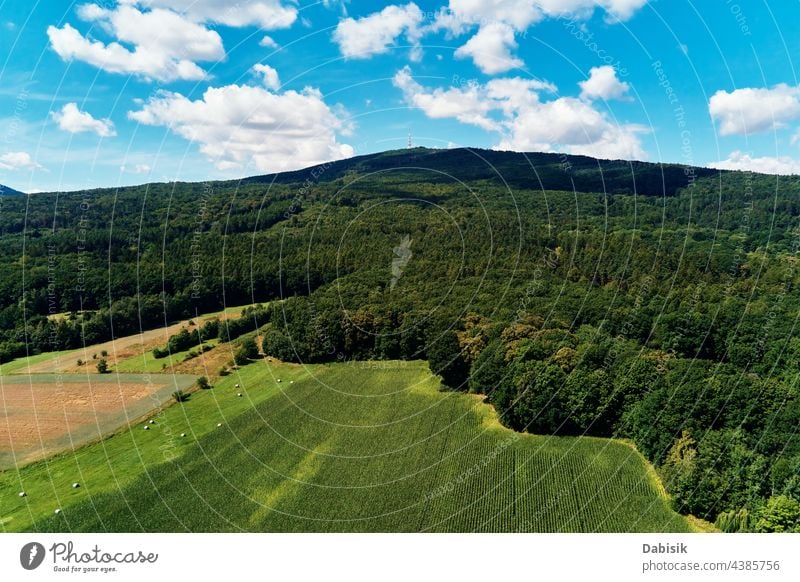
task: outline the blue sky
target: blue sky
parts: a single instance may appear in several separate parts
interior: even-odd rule
[[[293,169],[327,160],[405,146],[409,129],[415,145],[434,147],[468,146],[533,151],[561,151],[607,157],[686,163],[780,173],[800,173],[800,91],[795,63],[800,55],[800,4],[795,0],[686,2],[682,0],[447,0],[407,3],[265,0],[109,0],[72,4],[48,0],[36,2],[0,1],[0,183],[28,192],[135,184],[152,181],[222,179]]]

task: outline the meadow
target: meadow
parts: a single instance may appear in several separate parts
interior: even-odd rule
[[[501,531],[570,532],[693,531],[688,521],[670,509],[669,500],[647,461],[628,443],[609,439],[580,437],[549,437],[516,433],[500,425],[493,410],[478,396],[443,390],[424,362],[391,361],[304,366],[261,360],[244,366],[218,381],[212,389],[195,392],[188,401],[160,411],[153,420],[72,453],[0,474],[0,523],[5,531],[435,531],[444,532]]]

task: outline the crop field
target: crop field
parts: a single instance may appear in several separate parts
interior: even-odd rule
[[[194,376],[180,375],[93,374],[70,375],[38,374],[0,377],[0,401],[2,405],[4,422],[0,423],[0,470],[12,467],[66,450],[74,449],[108,434],[149,413],[169,400],[173,391],[189,388],[195,380]]]
[[[194,393],[189,401],[162,411],[148,432],[142,425],[74,453],[0,474],[0,522],[5,530],[62,531],[513,531],[691,531],[689,523],[673,511],[651,468],[637,451],[624,442],[591,438],[557,438],[517,434],[500,426],[491,408],[475,396],[443,391],[423,362],[386,362],[302,367],[264,361],[253,363],[220,380],[213,389]],[[82,481],[80,489],[70,489],[72,481]],[[16,497],[22,489],[28,497]]]

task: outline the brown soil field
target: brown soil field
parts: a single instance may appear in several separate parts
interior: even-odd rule
[[[40,375],[0,377],[0,469],[21,465],[59,452],[72,450],[116,431],[138,421],[170,400],[172,392],[179,389],[187,390],[194,382],[195,376],[133,374],[81,375],[66,376],[48,374]]]

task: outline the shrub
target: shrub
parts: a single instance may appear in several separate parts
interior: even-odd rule
[[[800,502],[787,496],[781,495],[775,497],[771,497],[767,503],[761,510],[755,528],[756,532],[800,532]]]
[[[750,514],[746,508],[743,508],[738,511],[733,510],[725,512],[721,512],[717,517],[715,525],[718,529],[724,533],[733,533],[746,532],[750,531]]]
[[[250,360],[258,357],[258,348],[253,338],[248,338],[243,340],[238,351],[236,353],[234,359],[235,363],[241,365],[247,364]]]
[[[173,391],[172,396],[177,403],[180,403],[185,401],[188,400],[189,396],[188,394],[181,390],[178,390],[174,392]]]
[[[201,389],[209,389],[212,387],[211,386],[208,380],[204,375],[197,380],[197,386]]]
[[[103,359],[100,359],[96,366],[98,373],[103,374],[108,373],[109,371],[108,365],[106,359],[102,358]]]

